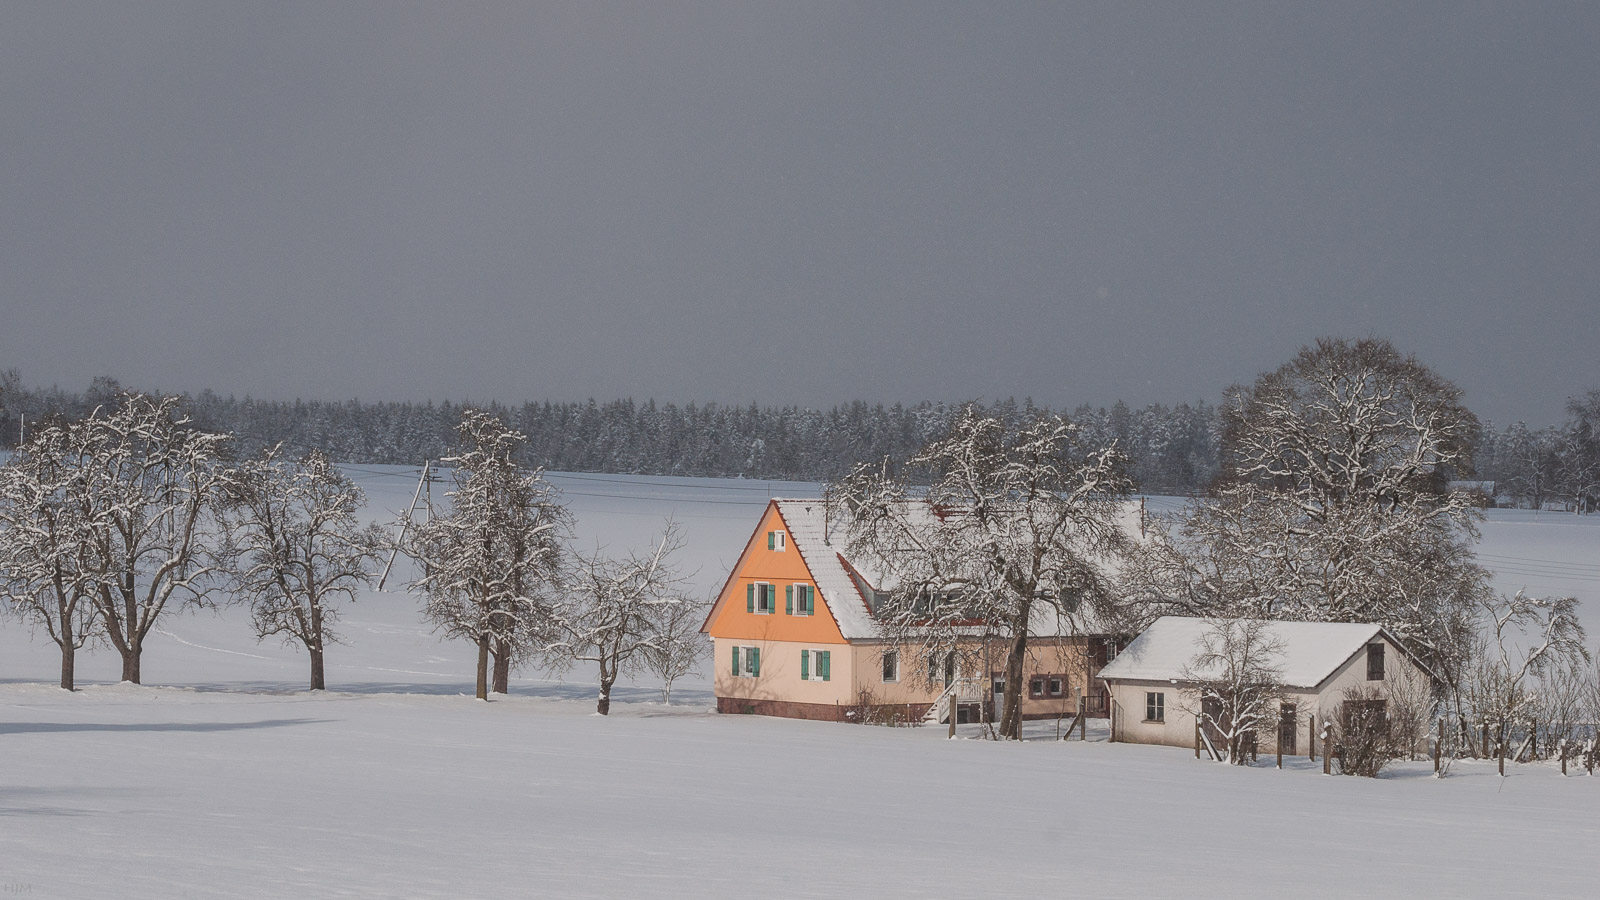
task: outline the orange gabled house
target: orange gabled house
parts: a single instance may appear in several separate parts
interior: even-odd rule
[[[928,715],[943,722],[953,704],[960,721],[994,710],[990,693],[1004,690],[999,672],[964,674],[930,659],[902,659],[903,652],[883,641],[871,611],[873,598],[885,585],[871,567],[846,560],[843,536],[830,527],[821,499],[777,499],[770,501],[701,629],[714,641],[714,688],[718,711],[844,721],[876,711],[913,719]],[[1091,716],[1104,701],[1104,685],[1093,676],[1105,662],[1110,641],[1104,637],[1034,633],[1025,674],[1023,716],[1052,717],[1077,710],[1079,696],[1087,695]]]

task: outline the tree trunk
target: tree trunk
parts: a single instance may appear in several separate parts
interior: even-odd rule
[[[75,690],[75,649],[70,639],[64,641],[61,645],[61,673],[60,684],[61,688],[71,691]]]
[[[1000,725],[1000,736],[1005,739],[1021,740],[1021,700],[1024,662],[1026,654],[1027,624],[1025,619],[1012,641],[1007,654],[1004,705]]]
[[[608,715],[611,701],[611,690],[616,676],[607,676],[602,672],[600,680],[600,690],[597,702],[597,713],[601,715]]]
[[[324,650],[319,646],[309,648],[311,668],[310,677],[310,690],[316,691],[325,690],[325,679]]]
[[[121,680],[135,684],[141,684],[141,667],[142,641],[134,639],[122,653],[123,662]]]
[[[311,628],[311,640],[307,641],[307,647],[311,662],[310,683],[310,691],[325,690],[325,674],[324,651],[322,628],[322,609],[318,603],[312,602],[310,622]]]
[[[502,637],[496,641],[493,656],[493,683],[492,692],[500,694],[509,694],[508,686],[511,657],[511,650],[509,642]]]
[[[478,640],[478,656],[476,678],[476,698],[482,700],[488,700],[488,682],[490,647],[490,641],[488,636],[480,636]]]
[[[73,632],[73,620],[71,610],[63,606],[60,611],[60,639],[58,644],[62,653],[60,687],[69,691],[75,690],[75,636]]]

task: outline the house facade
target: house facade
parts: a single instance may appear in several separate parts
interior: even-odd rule
[[[1429,690],[1433,676],[1385,628],[1372,623],[1270,622],[1269,629],[1282,648],[1274,663],[1279,667],[1284,688],[1277,729],[1256,734],[1256,745],[1260,753],[1309,754],[1322,748],[1312,746],[1314,723],[1332,719],[1350,687],[1369,689],[1385,702],[1400,681],[1410,690]],[[1215,747],[1221,736],[1196,730],[1203,704],[1199,683],[1208,673],[1195,670],[1194,661],[1208,632],[1215,626],[1207,619],[1163,616],[1131,642],[1122,653],[1099,672],[1111,695],[1112,740],[1132,743],[1159,744],[1191,748],[1209,738]]]
[[[719,711],[842,721],[873,714],[919,719],[929,715],[942,722],[953,712],[960,722],[994,715],[996,693],[1003,691],[1003,646],[964,648],[967,672],[957,660],[921,658],[917,651],[898,649],[883,642],[872,614],[874,595],[885,587],[882,575],[867,565],[846,558],[842,533],[833,533],[821,500],[773,500],[768,504],[701,629],[713,640],[715,665],[714,690]],[[1090,714],[1109,707],[1103,684],[1095,677],[1115,646],[1110,637],[1034,633],[1024,671],[1023,716],[1037,718],[1074,714],[1080,695],[1089,697]]]

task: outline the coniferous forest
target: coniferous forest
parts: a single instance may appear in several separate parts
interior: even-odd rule
[[[882,405],[855,401],[824,410],[791,406],[684,404],[591,399],[583,402],[529,402],[516,406],[478,403],[527,436],[525,463],[559,471],[830,481],[860,461],[906,459],[934,436],[946,432],[962,404],[950,402]],[[452,454],[462,403],[239,399],[205,391],[185,398],[188,411],[201,428],[235,435],[235,452],[249,455],[281,442],[292,454],[317,449],[344,463],[415,465]],[[1134,407],[1119,401],[1107,407],[1084,404],[1067,411],[1090,445],[1116,444],[1129,457],[1133,482],[1141,492],[1179,494],[1205,492],[1219,468],[1220,424],[1217,406],[1204,402]],[[1586,491],[1570,489],[1572,460],[1592,459],[1600,397],[1593,394],[1570,403],[1570,419],[1561,425],[1533,428],[1519,421],[1502,427],[1485,421],[1477,432],[1473,471],[1455,474],[1494,482],[1498,500],[1528,506],[1569,502]],[[30,387],[15,370],[0,373],[0,446],[14,446],[24,425],[54,415],[80,417],[113,399],[123,386],[112,378],[97,377],[85,391]],[[1030,400],[983,403],[986,410],[1004,416],[1042,409]]]

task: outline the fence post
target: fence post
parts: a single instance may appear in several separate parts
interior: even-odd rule
[[[1080,698],[1078,722],[1080,735],[1080,742],[1086,741],[1086,727],[1087,699],[1086,695]],[[1109,741],[1115,743],[1115,734],[1114,701],[1108,698],[1108,716],[1112,716],[1108,722],[1110,732]]]
[[[1328,740],[1331,736],[1331,722],[1324,721],[1321,737],[1323,741],[1323,769],[1325,775],[1331,775],[1331,763],[1332,749],[1329,745]]]
[[[1195,757],[1197,760],[1201,758],[1201,741],[1200,722],[1198,717],[1196,717],[1194,727],[1194,747]]]
[[[1439,774],[1441,770],[1442,742],[1445,726],[1445,719],[1441,717],[1438,721],[1438,731],[1436,736],[1433,756],[1434,770],[1435,775]]]
[[[1317,732],[1316,721],[1316,717],[1314,714],[1308,722],[1308,759],[1313,762],[1317,760],[1316,744]]]

